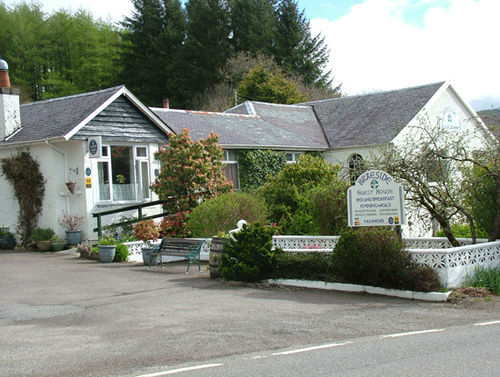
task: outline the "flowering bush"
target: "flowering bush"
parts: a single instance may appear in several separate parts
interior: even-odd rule
[[[191,231],[187,219],[189,215],[189,210],[184,212],[178,212],[174,215],[171,215],[167,217],[164,217],[160,225],[160,234],[162,237],[183,238],[187,238],[191,236]]]
[[[134,225],[133,228],[134,232],[134,236],[136,239],[144,241],[149,244],[150,241],[156,241],[159,237],[160,234],[158,225],[152,220],[147,220],[141,221]]]
[[[214,197],[222,193],[230,191],[232,186],[225,178],[222,164],[223,154],[222,148],[218,144],[218,136],[212,133],[205,139],[193,141],[189,135],[189,129],[182,129],[178,135],[169,134],[169,145],[162,146],[154,157],[161,161],[162,168],[160,174],[150,188],[166,203],[164,207],[170,213],[186,212],[197,206],[200,200]]]
[[[82,216],[75,215],[64,212],[62,217],[59,220],[59,224],[64,228],[69,231],[79,230],[80,227],[82,222],[83,218]]]

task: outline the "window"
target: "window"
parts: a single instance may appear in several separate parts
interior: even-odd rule
[[[147,147],[143,146],[111,145],[102,147],[102,156],[97,162],[99,197],[99,201],[110,201],[117,202],[141,200],[150,198],[149,181],[149,164]]]
[[[232,150],[224,150],[224,161],[223,159],[224,167],[224,171],[226,179],[232,183],[234,189],[239,189],[239,172],[238,168],[237,155],[236,151]]]
[[[365,167],[364,161],[361,155],[356,153],[351,155],[348,159],[349,176],[351,184],[355,184],[356,181],[361,174],[366,170]]]
[[[286,155],[286,160],[287,164],[292,163],[296,163],[298,158],[302,153],[303,152],[287,152]]]

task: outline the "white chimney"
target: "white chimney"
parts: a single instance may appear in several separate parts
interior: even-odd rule
[[[2,141],[17,131],[21,126],[20,109],[19,94],[19,90],[11,87],[8,70],[8,65],[6,61],[0,58],[0,140]]]

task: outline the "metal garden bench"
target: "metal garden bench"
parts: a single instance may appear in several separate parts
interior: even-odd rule
[[[149,271],[153,260],[157,261],[159,258],[159,264],[163,269],[162,257],[163,255],[167,256],[184,257],[188,262],[186,273],[188,273],[191,264],[194,263],[198,265],[200,271],[201,271],[200,258],[200,253],[204,240],[181,239],[173,238],[163,238],[159,246],[146,253],[150,256],[148,268]]]

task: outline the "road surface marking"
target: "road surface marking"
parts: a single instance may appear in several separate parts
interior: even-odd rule
[[[398,337],[415,335],[422,334],[430,333],[439,332],[445,331],[445,329],[433,329],[429,330],[426,330],[410,332],[400,333],[393,334],[387,335],[383,335],[382,338],[391,338]]]
[[[292,350],[281,352],[274,353],[272,354],[273,356],[294,354],[304,352],[308,352],[310,351],[322,349],[329,348],[350,344],[353,342],[347,342],[343,343],[337,343],[327,344],[316,346],[299,349]]]
[[[210,368],[222,366],[225,364],[207,364],[189,367],[182,368],[166,371],[159,372],[155,373],[142,375],[137,377],[156,377],[169,375],[183,372],[196,370]]]
[[[498,321],[495,321],[479,323],[474,324],[474,326],[485,326],[489,325],[500,324],[500,320],[496,320]]]

